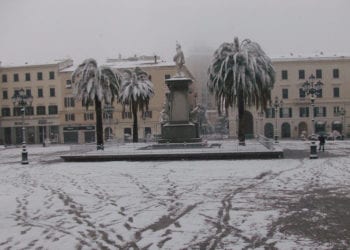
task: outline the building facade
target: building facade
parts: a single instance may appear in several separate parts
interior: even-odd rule
[[[22,119],[21,112],[13,104],[11,98],[22,88],[29,94],[33,96],[33,102],[31,106],[26,108],[25,113],[24,125],[26,129],[26,143],[41,143],[45,142],[56,143],[95,143],[95,128],[96,120],[94,107],[85,108],[80,101],[74,98],[71,76],[76,67],[71,60],[67,60],[52,64],[30,65],[0,67],[1,84],[0,119],[0,144],[20,144],[22,140]],[[114,60],[110,59],[107,65],[116,71],[121,72],[125,69],[139,67],[148,73],[150,79],[154,85],[155,95],[151,98],[148,111],[139,114],[138,120],[139,130],[139,136],[141,140],[154,140],[161,132],[159,118],[168,90],[164,80],[175,75],[177,66],[172,62],[158,61],[159,57],[152,60],[145,60],[145,58],[133,58],[129,60],[118,59]],[[132,137],[132,116],[128,109],[124,109],[116,100],[113,105],[104,105],[103,123],[105,140],[129,141]],[[196,82],[194,81],[189,90],[189,100],[192,109],[196,104]],[[185,75],[193,79],[190,72],[185,68]]]
[[[32,105],[25,108],[25,114],[24,125],[26,128],[26,136],[25,141],[30,144],[35,143],[43,143],[45,139],[49,139],[53,142],[57,143],[61,142],[59,136],[59,128],[61,123],[60,116],[62,93],[60,77],[59,75],[61,70],[72,65],[72,60],[63,60],[63,61],[37,65],[5,66],[0,66],[1,86],[1,102],[0,106],[1,110],[0,119],[0,143],[5,145],[12,144],[18,144],[22,142],[22,114],[21,107],[15,106],[12,101],[12,97],[17,95],[22,88],[27,95],[33,97]]]
[[[272,138],[276,131],[279,138],[300,138],[309,137],[313,132],[317,134],[324,133],[331,135],[343,135],[346,137],[350,137],[350,121],[349,117],[350,113],[350,57],[336,56],[332,57],[280,58],[272,60],[276,73],[276,82],[271,94],[272,103],[276,97],[283,102],[276,110],[272,105],[265,110],[255,110],[255,108],[248,109],[245,115],[247,133],[248,137],[260,134]],[[308,81],[311,75],[315,75],[315,82],[319,81],[323,83],[322,88],[315,99],[314,108],[311,107],[311,100],[309,95],[303,91],[302,86],[304,82]],[[230,136],[235,137],[237,133],[237,115],[235,110],[231,110],[229,119],[230,121]],[[314,116],[314,123],[312,120]]]

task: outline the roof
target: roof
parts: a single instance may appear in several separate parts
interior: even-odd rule
[[[0,62],[0,67],[3,68],[10,68],[29,67],[46,66],[50,66],[57,65],[62,68],[66,67],[73,64],[73,60],[69,59],[55,59],[57,60],[47,61],[40,61],[20,63],[16,64],[17,63],[6,63]]]
[[[350,60],[350,56],[340,55],[339,56],[335,54],[333,55],[329,55],[319,54],[313,55],[307,56],[309,55],[294,55],[292,52],[291,54],[287,56],[271,57],[272,62],[283,62],[302,61],[326,61],[345,60]]]
[[[142,60],[128,61],[124,60],[126,61],[121,61],[109,63],[102,64],[102,66],[107,66],[111,68],[118,69],[123,69],[139,67],[143,68],[148,67],[160,67],[175,66],[174,62],[159,61],[156,63],[152,60]],[[75,64],[71,66],[60,71],[63,72],[72,72],[77,68],[78,64]]]

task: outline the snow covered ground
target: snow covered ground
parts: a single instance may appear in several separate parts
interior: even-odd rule
[[[320,158],[313,161],[299,153],[309,151],[309,143],[304,141],[281,141],[280,146],[290,151],[291,158],[268,160],[180,161],[160,162],[113,162],[69,163],[62,162],[58,156],[88,150],[80,146],[52,145],[48,147],[29,146],[29,165],[19,164],[21,148],[0,148],[0,249],[7,249],[260,249],[345,249],[350,247],[350,141],[326,142],[326,152],[319,152]],[[120,146],[107,145],[106,151],[125,150]]]

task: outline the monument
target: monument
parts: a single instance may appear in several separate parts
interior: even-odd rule
[[[198,125],[190,120],[190,107],[188,97],[189,86],[192,82],[192,79],[186,77],[183,71],[183,66],[185,63],[184,55],[181,49],[181,45],[177,42],[176,49],[176,54],[174,57],[174,62],[176,63],[177,71],[175,75],[165,81],[170,92],[166,94],[166,98],[161,115],[161,136],[160,143],[189,143],[200,142],[199,131]]]

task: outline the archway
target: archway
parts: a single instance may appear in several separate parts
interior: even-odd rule
[[[326,129],[326,123],[323,121],[317,121],[315,124],[315,134],[325,133]]]
[[[341,135],[343,132],[343,126],[341,122],[339,121],[335,121],[333,122],[332,123],[332,131],[330,132],[336,131],[340,133]]]
[[[291,127],[289,123],[286,122],[282,124],[281,129],[281,138],[290,138],[291,136]]]
[[[273,124],[271,123],[266,123],[264,127],[264,136],[268,138],[272,138],[274,137]]]
[[[107,140],[105,141],[109,140],[113,138],[113,131],[111,127],[106,127],[104,131],[105,140]]]
[[[301,138],[306,138],[309,133],[308,131],[308,127],[306,122],[300,122],[298,126],[298,136]]]
[[[243,114],[243,119],[245,135],[246,139],[249,139],[254,138],[254,127],[253,116],[249,111],[245,111],[244,116]]]

